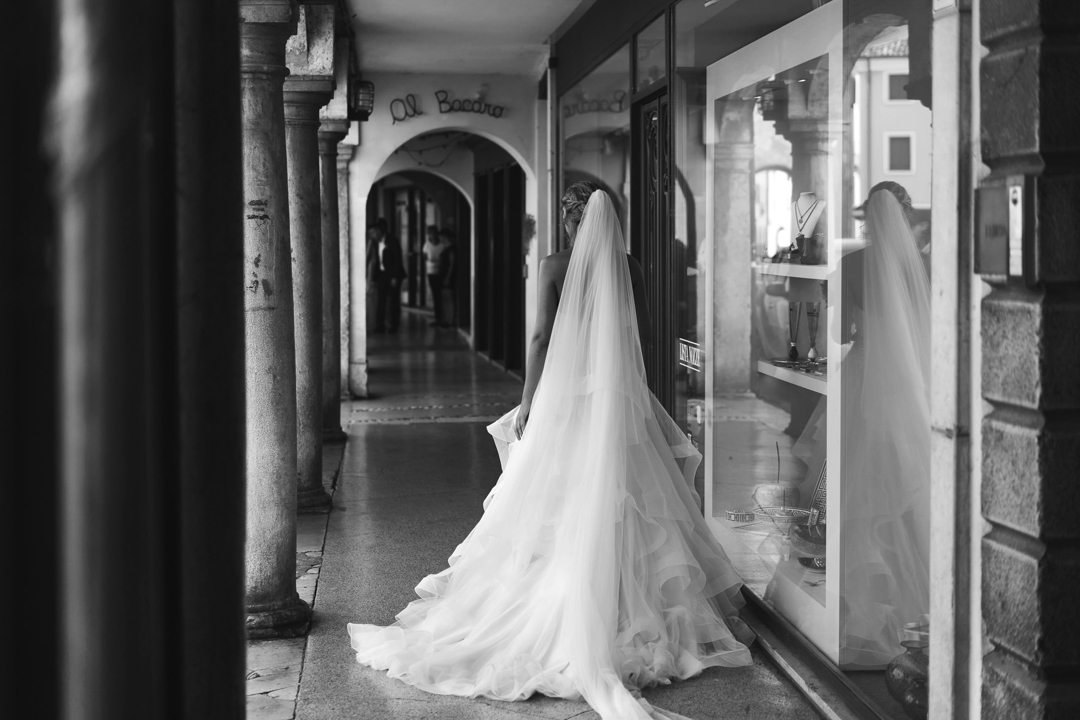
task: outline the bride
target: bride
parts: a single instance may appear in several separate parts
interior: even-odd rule
[[[573,248],[542,260],[539,281],[539,308],[521,405],[492,426],[504,471],[485,503],[482,519],[451,555],[447,570],[424,578],[416,588],[419,598],[405,608],[390,627],[350,624],[348,629],[358,661],[429,692],[514,701],[537,693],[571,699],[583,698],[606,720],[662,718],[639,694],[639,688],[691,677],[708,667],[750,665],[749,643],[754,635],[738,618],[740,580],[705,524],[691,480],[701,457],[646,387],[640,340],[649,324],[640,266],[627,255],[612,200],[593,183],[579,183],[568,189],[562,200],[563,221]]]

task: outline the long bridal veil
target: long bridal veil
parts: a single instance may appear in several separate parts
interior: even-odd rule
[[[605,720],[660,717],[632,690],[694,675],[707,666],[749,665],[751,632],[738,618],[740,581],[705,524],[689,481],[701,457],[647,389],[624,243],[611,200],[600,190],[587,201],[561,295],[543,372],[522,439],[513,443],[513,412],[490,427],[504,460],[504,471],[488,499],[482,519],[451,556],[447,570],[424,579],[417,588],[418,596],[388,628],[350,624],[349,630],[358,660],[431,692],[516,700],[537,692],[565,698],[584,697]]]
[[[844,546],[844,607],[840,662],[858,666],[883,666],[900,652],[905,624],[923,622],[929,608],[930,419],[929,415],[930,291],[925,267],[900,203],[890,190],[873,191],[866,205],[866,248],[863,252],[862,315],[856,319],[857,334],[843,365]]]

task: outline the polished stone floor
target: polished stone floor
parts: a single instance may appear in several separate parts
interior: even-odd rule
[[[517,404],[522,383],[468,350],[455,331],[429,329],[425,317],[407,314],[400,334],[370,339],[370,382],[372,398],[343,405],[342,415],[349,437],[327,521],[314,600],[315,618],[306,643],[294,716],[301,720],[349,718],[480,720],[524,717],[585,720],[598,717],[583,703],[536,697],[520,703],[430,695],[355,663],[345,627],[348,622],[387,624],[415,596],[413,588],[424,575],[442,570],[451,551],[480,518],[482,501],[499,474],[498,458],[484,425]],[[678,719],[751,718],[790,720],[820,717],[815,710],[763,652],[756,648],[752,667],[709,671],[692,680],[646,691],[646,698]],[[249,708],[249,720],[262,717]]]

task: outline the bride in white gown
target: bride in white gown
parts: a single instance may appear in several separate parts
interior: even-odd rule
[[[691,480],[701,457],[646,387],[638,327],[648,327],[639,266],[628,257],[611,199],[592,183],[578,183],[563,197],[563,217],[574,247],[541,262],[538,312],[522,405],[490,427],[503,460],[503,473],[485,503],[485,515],[450,557],[448,569],[423,579],[416,588],[419,598],[405,608],[390,627],[350,624],[348,629],[358,661],[432,693],[521,701],[536,692],[563,698],[583,698],[606,720],[665,717],[641,698],[637,689],[693,676],[707,667],[750,665],[752,633],[738,618],[740,580],[705,524]]]

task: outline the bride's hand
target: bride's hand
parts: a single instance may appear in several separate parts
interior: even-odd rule
[[[514,429],[516,437],[520,440],[524,431],[527,422],[531,407],[531,403],[523,403],[519,407],[515,420]]]

